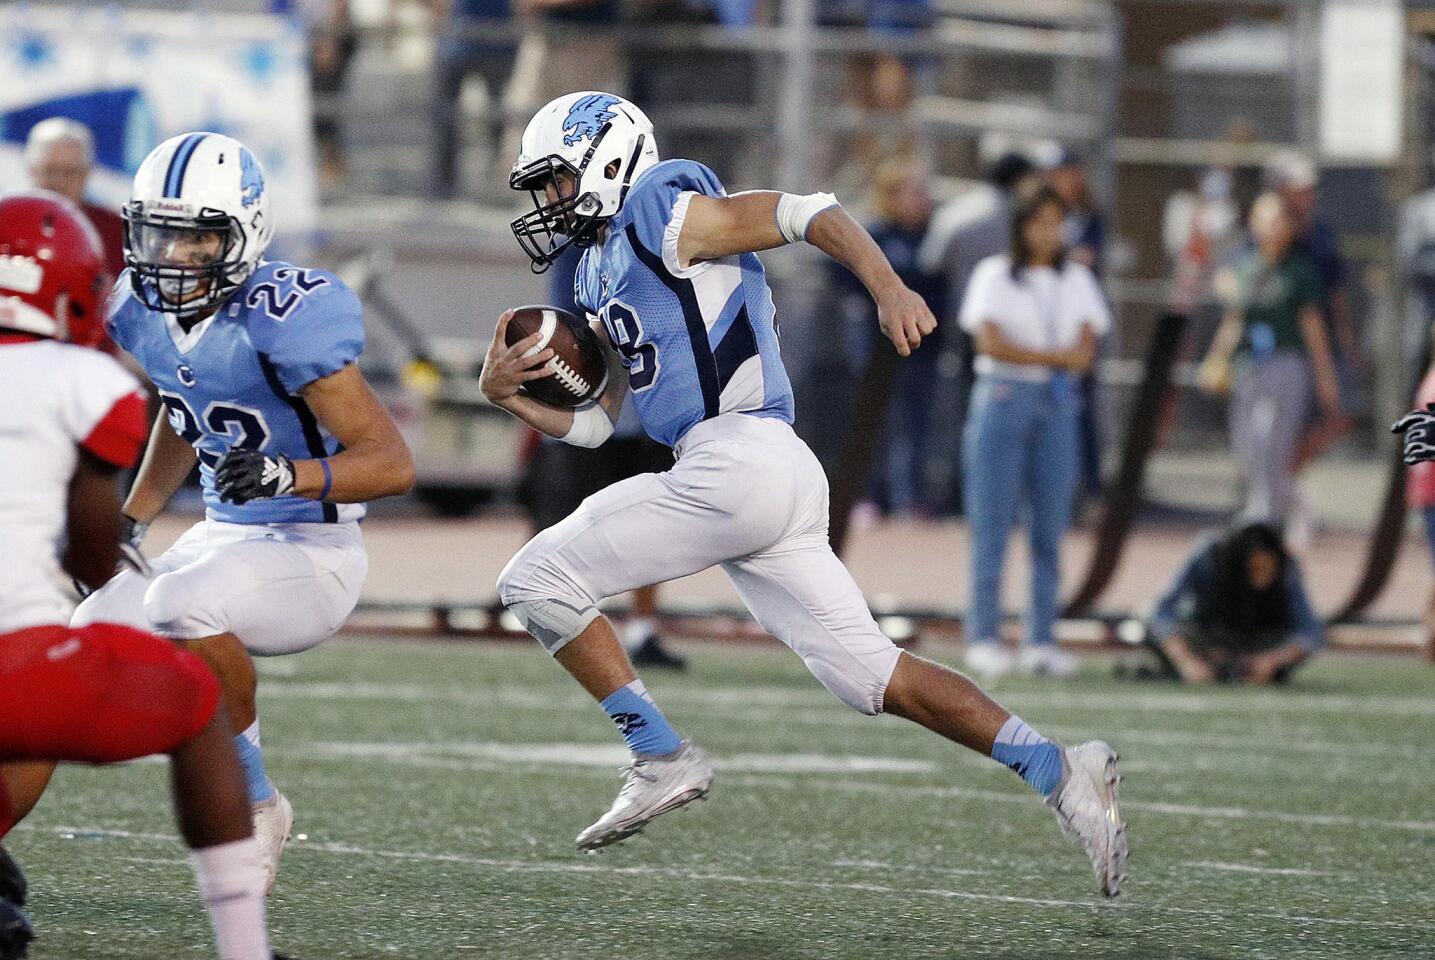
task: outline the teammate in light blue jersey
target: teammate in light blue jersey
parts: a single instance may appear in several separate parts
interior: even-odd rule
[[[336,632],[356,604],[368,564],[357,522],[370,499],[405,492],[413,482],[413,461],[392,421],[354,364],[365,345],[361,306],[356,295],[331,273],[262,259],[274,227],[263,168],[250,150],[226,135],[195,132],[168,140],[149,155],[136,175],[132,200],[125,206],[127,268],[111,296],[107,326],[111,337],[141,364],[164,402],[143,462],[123,509],[134,545],[196,466],[200,469],[207,516],[152,562],[152,579],[132,570],[120,573],[78,607],[72,623],[125,622],[183,641],[209,663],[222,685],[239,757],[246,773],[267,888],[272,888],[293,811],[265,774],[260,745],[253,654],[276,655],[306,650]]]
[[[1082,842],[1104,894],[1118,894],[1126,860],[1125,825],[1118,812],[1116,754],[1099,740],[1068,748],[1049,740],[995,703],[963,675],[897,649],[876,626],[859,589],[828,544],[828,488],[821,466],[790,427],[794,414],[791,389],[780,359],[773,304],[756,251],[807,241],[854,272],[876,301],[880,329],[905,357],[937,323],[923,300],[903,285],[872,238],[827,193],[804,196],[758,191],[728,196],[710,170],[687,160],[660,162],[652,125],[636,106],[609,93],[585,92],[560,97],[542,108],[528,125],[509,185],[532,192],[534,211],[512,222],[515,235],[539,271],[570,244],[586,248],[576,283],[576,299],[599,319],[620,361],[596,403],[576,411],[549,406],[518,391],[522,383],[550,374],[551,349],[540,349],[541,332],[507,347],[502,316],[482,374],[486,397],[540,431],[578,445],[595,446],[610,436],[625,396],[631,393],[647,433],[674,448],[678,462],[667,472],[629,478],[591,496],[570,517],[540,533],[511,560],[497,583],[502,601],[610,716],[635,756],[612,808],[576,837],[580,849],[591,850],[623,840],[660,815],[708,794],[714,770],[701,751],[677,734],[635,673],[598,603],[607,597],[720,565],[762,626],[798,653],[819,681],[845,703],[864,714],[895,713],[1007,765],[1045,798],[1064,830]]]
[[[352,365],[364,348],[363,309],[356,295],[328,271],[300,269],[284,262],[262,262],[217,312],[186,330],[177,316],[148,308],[132,291],[130,274],[122,275],[113,296],[107,329],[115,342],[140,362],[159,393],[170,427],[197,452],[207,518],[236,524],[335,523],[359,520],[364,514],[364,503],[331,503],[290,493],[242,502],[222,499],[215,482],[215,466],[231,448],[254,449],[298,460],[328,458],[339,452],[340,442],[318,421],[300,393],[306,386]]]

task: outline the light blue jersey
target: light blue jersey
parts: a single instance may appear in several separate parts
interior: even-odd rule
[[[298,391],[355,361],[364,348],[361,301],[333,273],[300,268],[281,262],[263,262],[217,313],[185,333],[173,316],[148,310],[131,292],[128,271],[120,277],[110,301],[107,327],[113,340],[137,359],[154,383],[166,407],[171,428],[197,449],[207,516],[212,520],[248,524],[352,521],[364,516],[363,504],[333,505],[291,495],[238,505],[221,501],[214,487],[214,467],[221,455],[234,446],[285,454],[295,460],[333,456],[342,446],[318,421]]]
[[[792,388],[780,356],[772,296],[758,257],[750,253],[680,268],[675,247],[690,193],[722,197],[724,188],[710,169],[690,160],[669,160],[650,167],[632,185],[619,212],[607,222],[605,240],[586,251],[575,276],[575,300],[601,320],[629,375],[633,401],[645,431],[655,440],[673,447],[693,425],[724,413],[739,412],[791,422],[795,416]]]

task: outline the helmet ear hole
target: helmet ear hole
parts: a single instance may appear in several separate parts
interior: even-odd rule
[[[605,178],[611,180],[616,179],[619,169],[619,161],[615,159],[605,166],[604,171]]]

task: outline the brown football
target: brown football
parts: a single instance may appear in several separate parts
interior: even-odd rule
[[[542,335],[532,354],[551,346],[555,355],[546,363],[551,375],[526,382],[521,389],[539,401],[565,408],[577,407],[599,396],[607,385],[607,366],[605,349],[599,338],[586,321],[563,309],[545,305],[530,305],[516,308],[507,325],[505,339],[509,347],[537,332]]]

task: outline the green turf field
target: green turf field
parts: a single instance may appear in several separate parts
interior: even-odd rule
[[[270,908],[276,946],[299,960],[354,958],[905,958],[1326,958],[1435,956],[1435,668],[1412,660],[1324,660],[1285,691],[1195,691],[1117,683],[1096,672],[1073,684],[1005,680],[995,692],[1036,727],[1069,740],[1103,735],[1122,752],[1133,853],[1125,896],[1102,903],[1083,855],[1063,842],[1052,817],[1012,774],[894,718],[865,719],[829,699],[792,656],[779,650],[695,646],[689,675],[650,675],[648,683],[673,720],[708,749],[720,766],[711,801],[658,820],[646,834],[594,857],[576,854],[571,838],[612,801],[622,750],[600,711],[535,647],[340,643],[263,666],[262,709],[270,772],[296,806],[297,826]],[[206,925],[170,816],[161,766],[149,762],[120,769],[65,769],[34,816],[6,842],[32,880],[37,960],[212,958]]]

